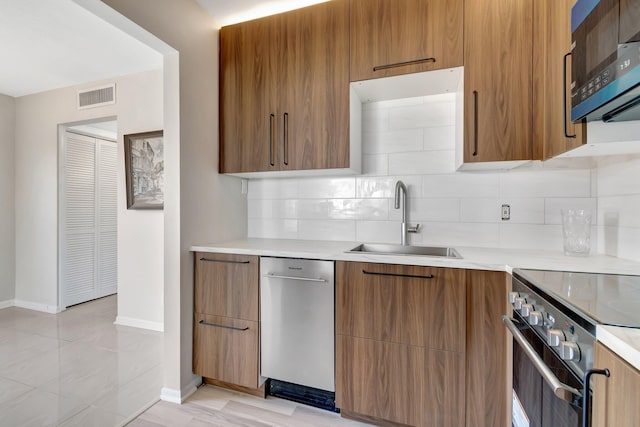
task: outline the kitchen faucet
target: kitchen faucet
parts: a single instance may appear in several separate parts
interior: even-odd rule
[[[406,210],[407,188],[405,184],[401,180],[397,180],[395,187],[395,209],[400,209],[400,204],[401,192],[402,194],[402,213],[401,236],[401,244],[405,247],[407,244],[407,233],[417,233],[420,226],[418,223],[415,227],[409,226],[406,221]]]

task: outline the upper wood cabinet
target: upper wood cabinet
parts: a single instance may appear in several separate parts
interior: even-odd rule
[[[285,13],[221,28],[220,36],[220,173],[231,173],[346,168],[350,167],[350,103],[348,57],[349,18],[348,1],[334,0],[325,3]]]
[[[532,125],[533,105],[532,82],[532,64],[533,0],[474,0],[465,2],[464,39],[464,162],[483,162],[525,160],[532,160]]]
[[[351,0],[350,21],[350,47],[351,81],[356,81],[461,66],[463,62],[463,0]]]
[[[571,9],[576,0],[536,0],[534,4],[533,47],[533,103],[534,121],[533,132],[534,149],[533,158],[537,160],[545,160],[580,146],[586,142],[586,123],[582,121],[575,124],[570,121],[571,102],[570,97],[571,71],[571,55],[566,56],[571,50],[571,33],[570,29]]]
[[[628,427],[637,426],[640,419],[640,406],[638,402],[637,394],[640,389],[640,372],[603,345],[597,341],[595,346],[594,357],[594,368],[610,370],[610,378],[599,375],[593,376],[593,412],[592,427]]]

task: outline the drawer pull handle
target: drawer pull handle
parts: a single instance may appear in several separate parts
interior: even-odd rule
[[[374,66],[373,69],[374,72],[387,69],[404,66],[421,64],[422,63],[431,62],[436,63],[436,60],[433,56],[429,58],[425,58],[414,60],[389,64]]]
[[[419,275],[397,274],[391,273],[371,272],[367,271],[363,269],[361,273],[368,275],[379,275],[383,276],[402,277],[414,278],[429,279],[433,279],[434,275]]]
[[[209,326],[221,328],[234,330],[239,331],[245,331],[249,330],[249,327],[241,328],[225,325],[220,324],[208,323],[203,320],[199,320],[199,324],[207,326]]]
[[[204,258],[205,257],[201,258],[200,257],[200,261],[209,262],[227,263],[236,264],[248,264],[251,262],[249,261],[244,261],[224,260],[219,260]]]

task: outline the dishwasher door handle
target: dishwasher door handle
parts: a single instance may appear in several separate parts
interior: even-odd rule
[[[318,278],[298,277],[285,275],[281,275],[269,273],[264,275],[264,277],[269,278],[277,279],[294,280],[302,281],[315,282],[322,282],[326,283],[327,281],[326,279]]]

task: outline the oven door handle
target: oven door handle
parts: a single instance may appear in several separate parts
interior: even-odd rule
[[[551,387],[557,397],[568,402],[573,402],[573,395],[580,397],[582,396],[581,392],[575,388],[561,382],[544,362],[542,358],[538,354],[524,336],[518,329],[514,322],[510,317],[503,315],[502,320],[506,327],[510,332],[534,366],[544,379],[547,384]]]

